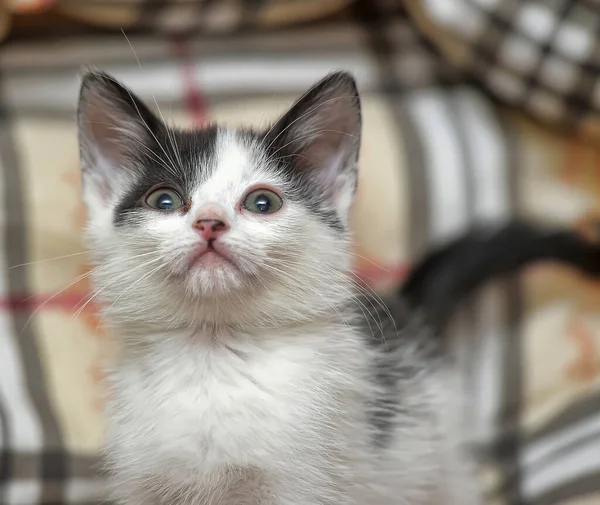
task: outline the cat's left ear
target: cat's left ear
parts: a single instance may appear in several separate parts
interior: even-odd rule
[[[342,220],[346,221],[357,183],[358,165],[361,131],[361,112],[360,101],[355,81],[349,73],[337,72],[329,75],[315,85],[280,118],[272,129],[268,131],[265,138],[270,156],[284,160],[294,175],[311,194],[325,200],[327,204],[335,209]]]
[[[139,166],[140,152],[154,152],[158,132],[162,124],[139,98],[109,75],[102,72],[89,72],[82,79],[78,109],[78,124],[80,153],[83,173],[84,197],[92,196],[102,202],[110,200],[116,190],[124,186],[127,180],[135,176]]]

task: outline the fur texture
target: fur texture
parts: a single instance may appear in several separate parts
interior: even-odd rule
[[[267,131],[230,130],[213,126],[195,132],[169,128],[128,90],[103,73],[85,75],[78,109],[84,195],[89,217],[88,236],[96,265],[94,281],[108,321],[123,341],[123,353],[110,378],[108,462],[116,500],[125,505],[179,504],[184,505],[424,505],[436,503],[474,505],[480,501],[457,430],[460,399],[453,371],[431,331],[400,298],[388,301],[361,295],[350,272],[348,216],[356,185],[361,123],[359,101],[353,79],[345,73],[332,74],[316,85]],[[272,190],[281,198],[282,207],[275,212],[256,213],[247,209],[247,195],[257,188]],[[156,210],[148,195],[166,188],[181,197],[179,208]],[[213,229],[205,233],[202,223],[210,218]]]

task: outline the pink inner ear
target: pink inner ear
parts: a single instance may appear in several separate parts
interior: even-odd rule
[[[306,156],[314,161],[316,168],[323,168],[327,166],[343,169],[343,159],[348,157],[351,152],[352,144],[359,141],[353,137],[360,130],[359,117],[354,106],[347,96],[341,95],[327,98],[313,109],[303,120],[298,122],[295,135],[300,139],[303,135],[310,134],[310,136],[304,140]]]
[[[123,135],[118,131],[118,127],[114,124],[114,120],[110,118],[107,114],[101,112],[99,113],[93,113],[89,116],[90,130],[91,136],[97,147],[100,155],[104,158],[117,161],[123,154],[123,145],[119,140],[119,135]]]
[[[96,194],[104,201],[108,201],[113,193],[115,181],[120,179],[121,175],[131,166],[130,152],[143,140],[135,140],[135,125],[126,125],[128,117],[119,117],[119,112],[99,96],[94,96],[86,103],[83,112],[84,118],[81,124],[81,141],[86,153],[87,160],[91,164],[85,174],[86,183],[94,186]],[[130,131],[124,129],[123,124],[129,127]]]
[[[355,148],[353,136],[346,131],[329,128],[329,125],[324,125],[322,129],[316,131],[314,135],[304,141],[306,146],[297,161],[298,165],[305,170],[311,170],[314,176],[320,178],[325,182],[333,182],[340,174],[351,160],[352,153]]]

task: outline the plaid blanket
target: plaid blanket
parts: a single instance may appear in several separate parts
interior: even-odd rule
[[[600,47],[597,42],[600,31],[600,1],[590,0],[409,0],[415,21],[431,36],[432,41],[454,65],[460,68],[491,94],[505,102],[523,109],[540,119],[564,130],[577,132],[597,139],[600,133],[600,98],[599,89]]]
[[[400,282],[412,259],[432,243],[442,241],[477,221],[499,220],[516,213],[577,226],[592,234],[600,216],[600,150],[574,137],[559,134],[489,100],[490,89],[476,84],[440,48],[432,28],[435,10],[423,11],[394,0],[308,3],[325,7],[311,18],[297,1],[233,2],[226,14],[237,16],[227,35],[215,36],[209,28],[188,35],[152,34],[140,29],[164,25],[166,10],[194,6],[190,3],[94,1],[86,4],[63,1],[63,14],[107,26],[116,12],[138,12],[123,34],[118,30],[100,34],[80,28],[67,35],[11,36],[0,52],[0,231],[0,505],[99,504],[104,498],[104,480],[99,466],[104,427],[102,412],[102,363],[111,355],[87,280],[89,268],[80,235],[85,216],[79,200],[78,159],[74,115],[81,64],[105,68],[160,108],[168,122],[201,125],[208,121],[263,124],[283,111],[307,87],[332,69],[345,68],[356,74],[364,99],[364,135],[358,200],[353,215],[358,273],[379,291],[389,291]],[[466,303],[456,323],[453,342],[470,400],[464,424],[481,461],[481,477],[491,504],[600,504],[600,285],[548,264],[528,270],[521,278],[493,285]],[[215,18],[189,16],[186,20],[212,27]],[[267,23],[266,9],[278,8],[278,22]],[[427,31],[421,24],[423,13],[429,16]],[[208,10],[221,3],[205,1]],[[433,0],[418,7],[435,6]]]

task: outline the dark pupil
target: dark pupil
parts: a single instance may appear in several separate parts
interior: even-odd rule
[[[258,211],[263,212],[267,212],[270,210],[271,206],[271,202],[269,198],[265,195],[259,195],[255,200],[255,206]]]
[[[165,193],[163,193],[158,197],[157,202],[157,208],[163,210],[168,210],[172,209],[174,204],[173,199],[169,194]]]

